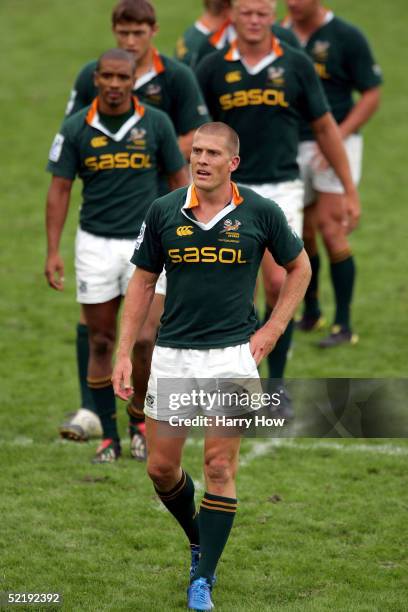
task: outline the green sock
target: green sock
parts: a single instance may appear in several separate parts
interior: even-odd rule
[[[200,508],[199,517],[200,543],[200,561],[192,580],[203,577],[210,581],[215,573],[216,567],[226,544],[232,527],[236,512],[237,506],[237,499],[218,496],[205,492]]]
[[[318,296],[319,268],[320,270],[320,258],[318,253],[310,257],[310,261],[312,274],[311,279],[304,298],[304,309],[303,314],[307,316],[319,318],[321,313]]]
[[[269,374],[268,375],[270,379],[283,379],[284,375],[284,372],[287,360],[287,356],[291,343],[293,332],[293,320],[291,320],[288,325],[284,333],[281,335],[274,348],[267,358]],[[269,319],[271,312],[270,308],[268,306],[265,315],[265,321]]]
[[[332,262],[330,266],[331,277],[334,290],[336,303],[336,310],[334,324],[339,325],[347,330],[351,330],[350,317],[350,309],[352,298],[355,276],[355,265],[353,256],[349,254],[345,260]]]
[[[99,379],[94,379],[88,378],[87,381],[93,397],[96,413],[99,417],[102,425],[103,433],[103,438],[111,438],[119,441],[119,435],[117,430],[116,407],[115,397],[110,377]]]
[[[78,323],[76,330],[76,353],[81,402],[81,407],[86,408],[91,411],[96,412],[91,391],[90,390],[87,383],[87,376],[89,353],[88,328],[86,324]]]
[[[183,469],[181,479],[175,487],[169,491],[165,492],[160,491],[155,487],[156,492],[164,505],[175,518],[178,522],[188,537],[190,544],[195,545],[199,545],[199,529],[194,497],[195,490],[193,481],[189,475]]]

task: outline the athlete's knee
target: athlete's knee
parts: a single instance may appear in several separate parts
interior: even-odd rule
[[[205,461],[204,470],[207,481],[208,481],[215,485],[225,485],[235,479],[236,469],[236,463],[232,459],[232,458],[225,455],[211,454],[206,456]]]
[[[179,468],[170,461],[166,459],[158,457],[149,457],[147,463],[147,473],[150,478],[158,489],[163,491],[171,489],[177,479]]]
[[[104,357],[113,355],[114,348],[115,344],[115,333],[112,329],[112,331],[94,331],[90,334],[89,338],[91,353],[96,358]]]
[[[334,223],[329,223],[322,225],[321,230],[323,241],[329,254],[338,252],[344,250],[348,248],[348,240],[345,233],[344,229],[341,225]]]

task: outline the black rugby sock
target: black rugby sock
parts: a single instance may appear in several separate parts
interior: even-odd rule
[[[200,545],[199,528],[194,498],[195,489],[194,484],[189,474],[183,470],[181,479],[174,488],[166,492],[158,490],[155,486],[156,492],[164,505],[175,518],[178,522],[186,534],[191,545]]]

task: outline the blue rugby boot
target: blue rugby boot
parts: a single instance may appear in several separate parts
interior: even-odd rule
[[[211,588],[206,579],[201,577],[192,582],[191,586],[187,589],[188,601],[188,609],[196,611],[208,611],[213,609],[213,604],[211,598]]]

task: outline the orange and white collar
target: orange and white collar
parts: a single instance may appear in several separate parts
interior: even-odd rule
[[[150,70],[137,79],[134,86],[134,90],[138,89],[150,81],[158,75],[165,71],[165,67],[161,57],[157,49],[153,47],[152,52],[152,66]]]
[[[195,185],[192,183],[189,187],[186,196],[186,200],[183,209],[190,209],[198,206],[199,202]],[[237,206],[243,202],[243,198],[240,194],[237,184],[231,181],[232,196],[231,203],[235,206]]]
[[[86,122],[92,127],[103,133],[116,142],[122,140],[125,135],[145,114],[145,107],[141,105],[137,97],[133,96],[132,99],[135,112],[122,126],[116,133],[112,133],[101,123],[98,108],[98,98],[94,99],[86,116]]]
[[[207,223],[201,222],[187,214],[187,210],[199,206],[199,201],[194,183],[189,186],[186,196],[186,200],[184,205],[181,210],[182,214],[203,230],[207,231],[211,229],[224,217],[235,210],[244,200],[242,196],[241,197],[237,185],[233,182],[231,182],[232,194],[231,202],[221,210]]]
[[[238,48],[237,42],[236,40],[231,43],[230,47],[224,57],[225,60],[233,62],[236,61],[240,61],[245,67],[248,73],[252,75],[258,74],[260,72],[266,67],[284,54],[283,48],[281,46],[277,37],[271,34],[271,49],[269,54],[267,55],[254,66],[249,66],[242,57]]]
[[[217,49],[222,49],[236,40],[237,36],[236,30],[234,26],[230,20],[226,20],[219,29],[212,33],[209,37],[209,41],[211,45]]]

